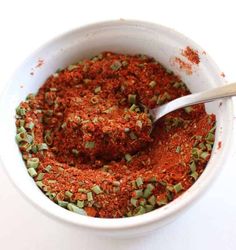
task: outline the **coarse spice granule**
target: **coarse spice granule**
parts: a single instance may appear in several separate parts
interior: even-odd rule
[[[17,132],[16,139],[30,174],[38,186],[49,198],[60,206],[76,213],[95,217],[112,218],[135,216],[151,211],[166,204],[179,196],[192,185],[203,171],[209,159],[214,142],[215,116],[206,113],[203,105],[197,105],[173,112],[160,119],[152,130],[152,122],[147,110],[189,93],[184,83],[175,75],[153,59],[143,55],[127,55],[104,52],[93,58],[82,60],[50,76],[35,95],[31,94],[16,108],[16,120]]]

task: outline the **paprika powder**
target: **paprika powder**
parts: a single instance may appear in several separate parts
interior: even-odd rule
[[[108,52],[104,52],[90,59],[85,59],[56,72],[47,79],[36,95],[31,94],[22,102],[16,110],[16,122],[17,132],[16,139],[29,173],[46,196],[60,206],[76,213],[95,217],[110,218],[126,217],[144,214],[165,205],[183,193],[194,183],[204,170],[209,159],[214,142],[215,116],[207,114],[202,104],[175,111],[158,120],[153,129],[151,118],[148,113],[149,109],[189,93],[185,84],[175,75],[152,58],[142,55],[125,55]]]

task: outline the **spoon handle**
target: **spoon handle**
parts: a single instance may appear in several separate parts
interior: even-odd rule
[[[210,102],[221,98],[228,97],[236,95],[236,83],[231,83],[233,84],[226,85],[221,87],[215,88],[205,91],[181,97],[167,103],[159,107],[150,110],[150,114],[151,114],[153,118],[153,122],[157,121],[159,119],[168,113],[169,113],[175,110],[189,106],[196,104]]]

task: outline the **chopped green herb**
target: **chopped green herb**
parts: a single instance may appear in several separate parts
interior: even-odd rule
[[[153,88],[155,87],[157,83],[155,82],[157,81],[151,81],[149,84],[150,87]]]
[[[141,177],[138,177],[136,180],[136,185],[139,187],[143,185],[143,181]]]
[[[101,90],[101,86],[97,86],[94,91],[95,94],[98,94]]]
[[[48,147],[46,143],[42,143],[37,145],[39,151],[46,150],[48,149]]]
[[[202,152],[200,156],[201,158],[205,160],[209,158],[210,154],[207,152]]]
[[[190,114],[193,110],[193,108],[191,107],[185,107],[184,110],[187,114]]]
[[[99,186],[97,185],[93,186],[91,189],[95,194],[99,194],[103,192]]]
[[[146,211],[144,207],[142,206],[138,206],[140,207],[137,207],[135,212],[135,216],[144,214],[145,212],[146,214]]]
[[[82,200],[83,201],[77,200],[77,205],[79,208],[83,208],[84,206],[84,201]]]
[[[64,208],[66,208],[69,203],[67,201],[63,201],[59,200],[57,201],[58,203],[58,205]]]
[[[136,102],[136,95],[134,94],[129,94],[128,96],[128,100],[130,104],[135,104]]]
[[[143,196],[143,190],[141,189],[137,190],[134,191],[135,195],[135,198],[139,198]]]
[[[37,172],[36,172],[35,168],[28,168],[28,172],[31,177],[33,177],[37,176]]]
[[[65,195],[70,198],[73,196],[73,193],[69,191],[67,191],[66,190]]]
[[[36,179],[38,181],[44,180],[43,179],[43,178],[45,174],[43,173],[39,173]]]
[[[70,65],[69,65],[67,69],[70,71],[74,70],[74,69],[78,68],[78,65],[72,65],[74,64]]]
[[[197,180],[198,176],[198,174],[195,170],[195,172],[192,172],[190,176],[194,178],[194,180]]]
[[[150,184],[149,183],[144,191],[144,195],[143,196],[144,198],[148,198],[152,193],[152,192],[155,187],[154,185]]]
[[[88,192],[87,195],[87,200],[89,201],[93,201],[93,197],[92,192]]]
[[[191,172],[195,172],[196,170],[196,165],[195,161],[191,161],[190,164],[190,166]]]
[[[176,193],[180,192],[183,188],[181,183],[177,183],[177,184],[173,186],[174,189]]]
[[[49,173],[51,171],[52,167],[51,165],[48,165],[45,167],[45,171]]]
[[[28,168],[32,168],[36,169],[39,165],[39,158],[31,158],[27,160],[27,166]]]
[[[153,195],[151,195],[148,199],[149,204],[152,204],[150,205],[155,206],[156,202],[156,197]]]
[[[181,146],[177,146],[176,149],[176,153],[180,153],[181,151]]]
[[[87,215],[87,213],[85,212],[86,211],[78,207],[72,203],[69,203],[67,206],[68,210],[72,211],[73,212],[77,213],[81,215]]]
[[[130,198],[132,199],[130,200],[131,204],[135,207],[137,207],[138,203],[138,200],[134,198]]]
[[[128,162],[132,161],[132,156],[129,154],[125,154],[125,160]]]
[[[120,69],[122,67],[122,63],[120,61],[116,60],[116,62],[115,60],[111,66],[110,66],[112,70],[116,71]]]
[[[87,141],[85,144],[85,148],[88,149],[93,149],[95,146],[95,142],[91,141]]]

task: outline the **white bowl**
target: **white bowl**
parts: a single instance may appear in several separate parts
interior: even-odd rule
[[[97,54],[102,51],[109,51],[133,54],[138,53],[146,54],[155,58],[167,68],[172,70],[182,78],[192,92],[197,92],[223,85],[224,81],[218,68],[209,56],[195,43],[181,34],[168,28],[155,24],[138,21],[132,21],[118,20],[92,24],[69,32],[60,36],[43,46],[22,63],[10,80],[0,102],[1,121],[0,126],[1,135],[0,146],[0,154],[3,165],[10,178],[17,188],[35,207],[54,219],[62,223],[66,223],[79,229],[86,230],[97,234],[125,237],[143,233],[160,227],[171,221],[188,208],[208,189],[208,185],[213,182],[228,154],[232,132],[233,111],[231,98],[222,100],[222,105],[219,105],[219,101],[206,105],[207,111],[216,115],[217,122],[216,139],[211,158],[203,173],[194,185],[178,198],[165,206],[143,215],[129,218],[113,219],[105,219],[82,216],[63,209],[51,201],[42,193],[28,174],[15,140],[15,109],[21,101],[25,99],[28,93],[36,92],[50,74],[54,73],[58,68],[62,68],[82,58],[86,58]],[[198,50],[201,62],[193,67],[193,74],[188,74],[175,63],[173,58],[178,57],[185,59],[181,55],[181,51],[187,46]],[[43,65],[36,68],[39,58],[43,60]],[[221,141],[223,146],[219,149],[217,145]]]

